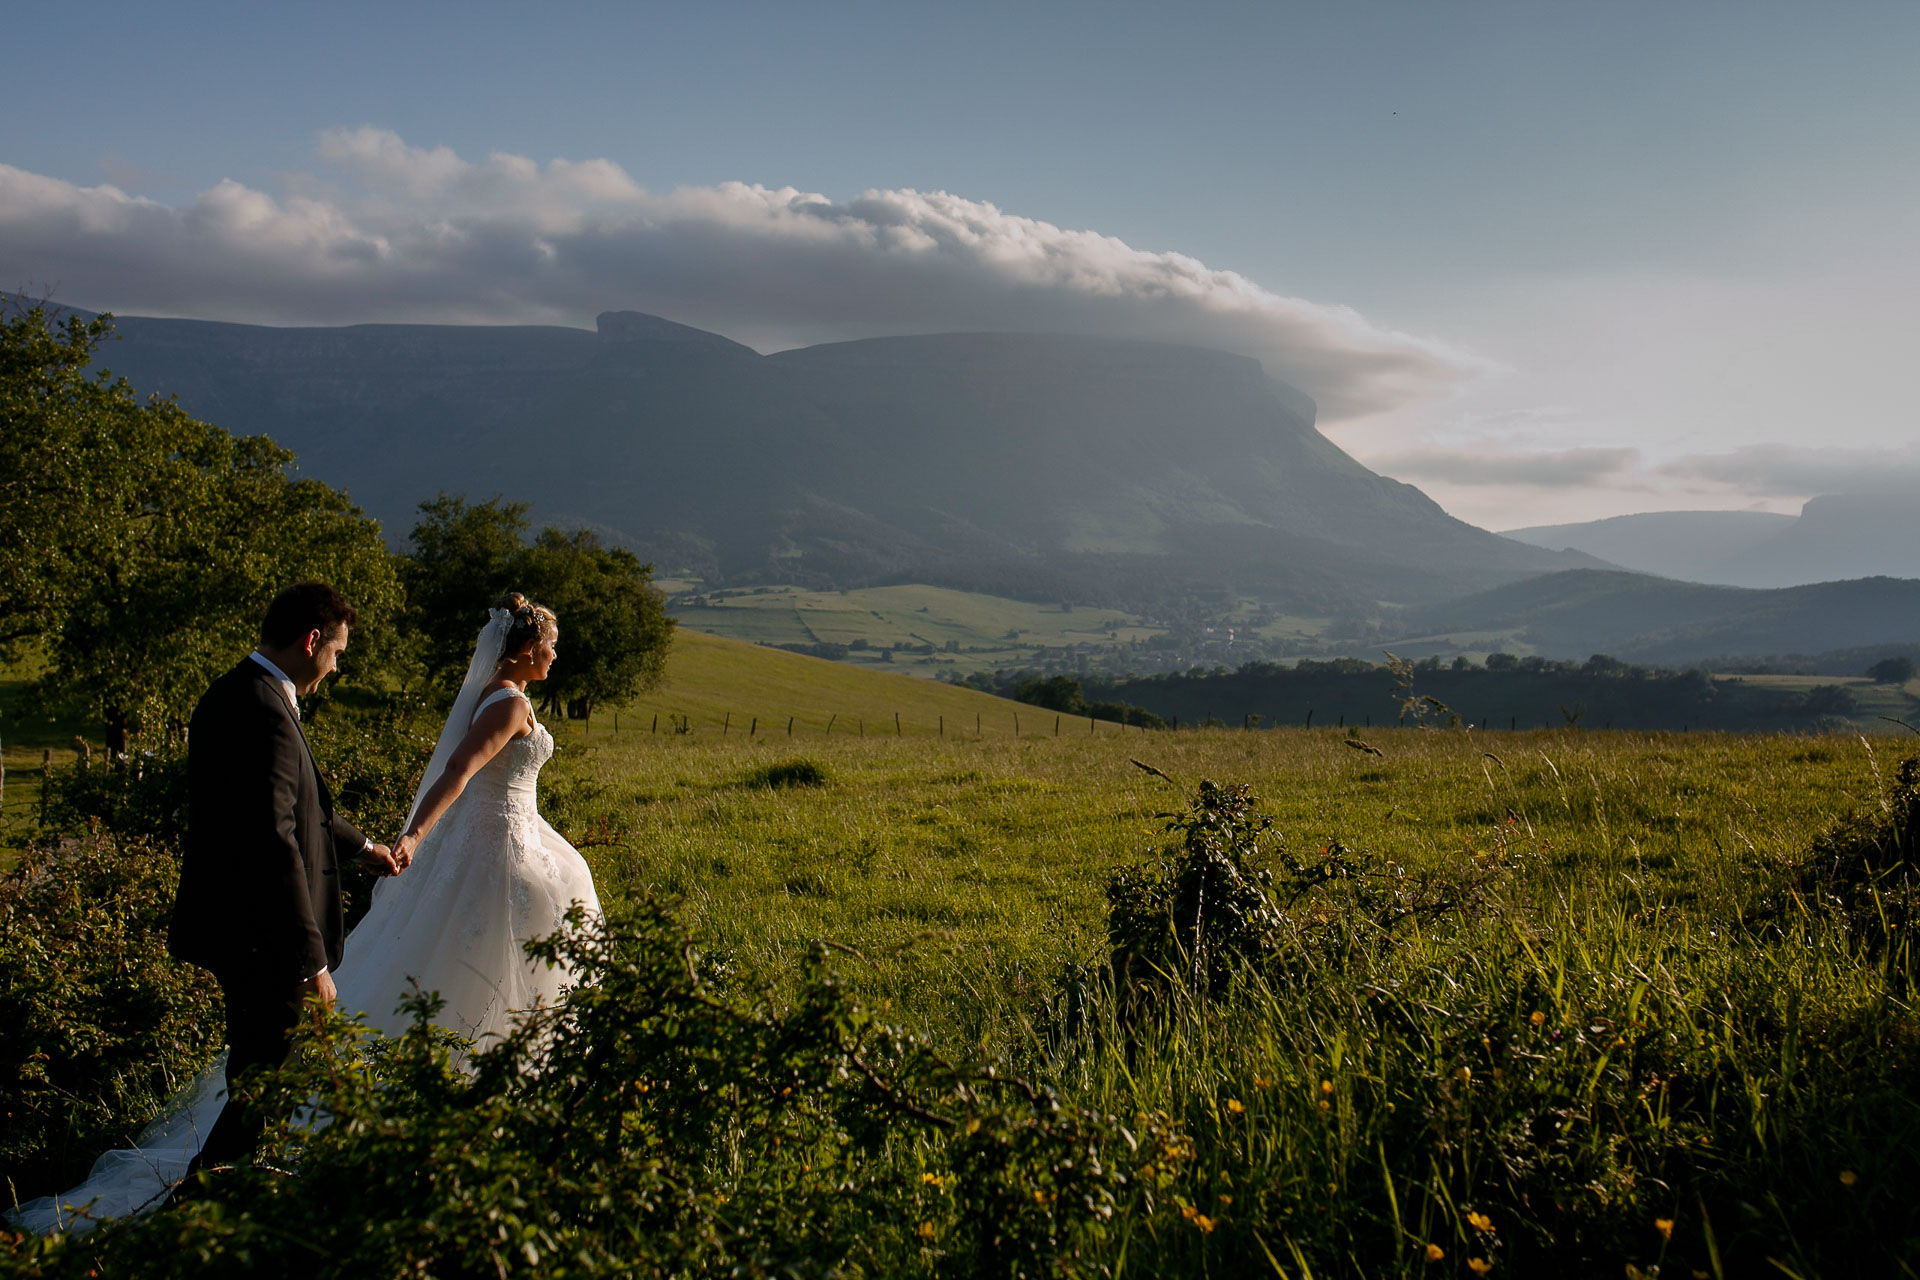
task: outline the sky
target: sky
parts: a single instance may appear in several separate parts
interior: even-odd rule
[[[590,324],[600,310],[639,309],[721,332],[764,350],[885,333],[1045,329],[1192,343],[1244,352],[1317,399],[1322,431],[1371,467],[1419,486],[1456,515],[1496,530],[1668,508],[1793,510],[1815,493],[1920,486],[1920,437],[1905,369],[1920,329],[1920,5],[1720,3],[829,3],[134,5],[34,6],[9,13],[11,109],[0,117],[0,286],[94,309],[282,324],[393,321]]]

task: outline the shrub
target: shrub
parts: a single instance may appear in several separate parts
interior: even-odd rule
[[[31,845],[0,881],[0,1092],[0,1166],[22,1196],[46,1193],[74,1184],[103,1150],[123,1144],[157,1113],[159,1105],[195,1075],[217,1049],[221,1004],[211,976],[167,957],[164,938],[179,870],[173,853],[160,844],[103,833],[86,839],[60,838]]]
[[[1144,863],[1116,870],[1107,881],[1108,933],[1113,974],[1120,990],[1156,989],[1179,983],[1200,994],[1220,992],[1238,964],[1260,962],[1275,949],[1280,920],[1267,891],[1272,874],[1256,866],[1273,820],[1254,813],[1251,788],[1202,782],[1193,805],[1184,813],[1170,816],[1164,831],[1177,838]]]
[[[389,1042],[334,1021],[278,1079],[265,1105],[285,1115],[304,1103],[329,1122],[316,1130],[283,1126],[263,1165],[207,1174],[199,1196],[165,1214],[111,1225],[71,1241],[25,1242],[12,1262],[17,1275],[179,1277],[213,1274],[567,1276],[1097,1275],[1116,1218],[1171,1213],[1193,1146],[1162,1117],[1122,1123],[988,1064],[953,1064],[851,1001],[817,952],[791,1005],[738,997],[709,985],[694,942],[669,913],[652,902],[597,924],[575,916],[566,932],[528,949],[535,957],[566,962],[584,979],[568,998],[457,1067],[458,1043],[428,1023],[436,1001],[420,996],[413,1029]]]

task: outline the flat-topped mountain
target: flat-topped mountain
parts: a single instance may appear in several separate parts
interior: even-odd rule
[[[837,586],[920,580],[1006,594],[1125,601],[1148,607],[1198,589],[1243,591],[1323,611],[1376,601],[1425,602],[1593,560],[1521,545],[1453,519],[1415,488],[1369,472],[1315,430],[1313,402],[1245,358],[1192,347],[1056,335],[956,334],[852,341],[763,355],[723,337],[636,312],[603,314],[596,332],[557,327],[377,325],[292,329],[127,316],[100,361],[142,390],[176,395],[187,410],[238,433],[265,433],[299,453],[302,471],[342,489],[403,538],[419,501],[442,491],[529,501],[536,520],[588,526],[655,559],[662,571]]]

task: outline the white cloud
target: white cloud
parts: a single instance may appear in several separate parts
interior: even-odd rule
[[[113,186],[83,187],[0,164],[0,287],[54,286],[61,301],[128,312],[282,323],[381,321],[587,324],[599,310],[638,309],[718,331],[765,350],[870,335],[963,330],[1048,330],[1187,343],[1242,352],[1317,399],[1328,421],[1387,412],[1438,395],[1487,367],[1444,344],[1377,327],[1350,308],[1277,295],[1240,275],[1176,253],[1143,251],[1097,232],[1062,228],[945,192],[875,190],[838,204],[819,194],[736,182],[653,194],[608,160],[547,162],[498,153],[472,162],[445,148],[415,148],[387,129],[363,128],[322,133],[317,150],[334,175],[295,175],[279,197],[227,180],[180,207],[140,198]]]

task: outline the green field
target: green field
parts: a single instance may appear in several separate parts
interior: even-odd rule
[[[689,629],[770,645],[859,644],[844,659],[857,665],[882,665],[881,651],[892,650],[891,662],[922,674],[964,673],[1033,663],[1043,650],[1074,650],[1110,656],[1169,631],[1116,609],[1035,603],[920,584],[836,591],[809,591],[781,586],[759,586],[702,592],[681,581],[665,581],[674,615]],[[1273,639],[1307,640],[1319,635],[1327,620],[1271,614],[1250,598],[1220,604],[1217,627],[1238,626],[1247,634]]]
[[[841,989],[951,1063],[986,1062],[1052,1091],[1017,1131],[1038,1146],[984,1182],[967,1180],[956,1139],[926,1129],[878,1147],[862,1175],[879,1196],[858,1275],[968,1275],[989,1201],[1068,1252],[1057,1274],[1342,1276],[1912,1274],[1920,1253],[1920,1020],[1913,1015],[1912,880],[1820,878],[1819,839],[1849,812],[1879,821],[1920,808],[1896,778],[1912,747],[1902,738],[1449,729],[1098,731],[972,691],[682,632],[663,689],[618,712],[555,725],[559,751],[542,776],[542,812],[585,853],[608,904],[671,904],[732,990],[817,1001],[809,959],[830,940]],[[1202,779],[1250,784],[1273,824],[1253,860],[1275,876],[1266,957],[1211,998],[1178,991],[1146,1016],[1130,1012],[1108,982],[1109,876],[1157,846]],[[836,1146],[783,1148],[739,1130],[735,1163],[691,1153],[713,1205],[753,1185],[832,1202]],[[1072,1159],[1097,1162],[1119,1198],[1116,1218],[1054,1202],[1063,1176],[1050,1107],[1088,1127]]]

